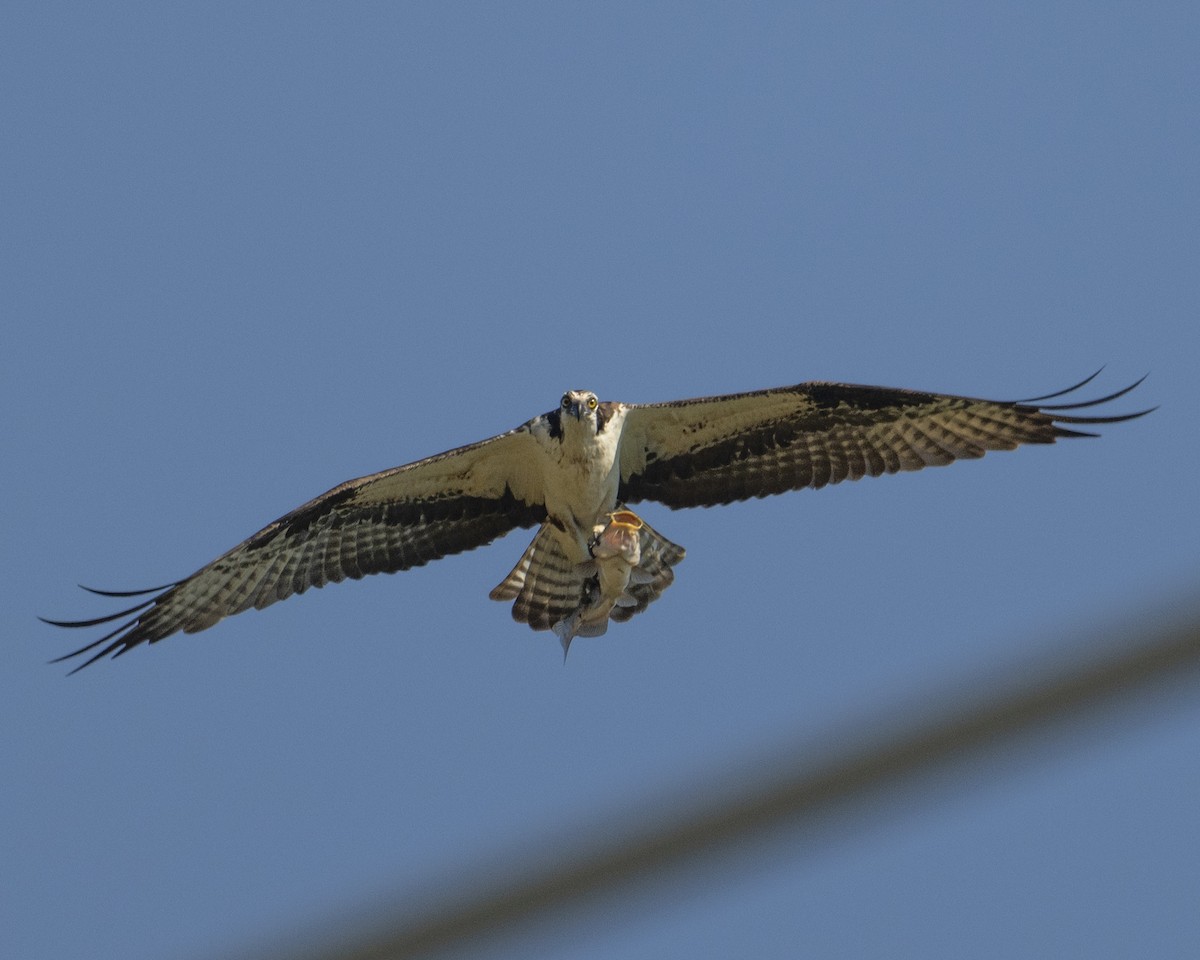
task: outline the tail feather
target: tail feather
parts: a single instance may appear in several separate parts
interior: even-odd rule
[[[551,525],[544,523],[512,571],[489,595],[494,600],[513,600],[512,615],[515,621],[527,623],[533,630],[549,630],[583,604],[590,563],[576,564],[567,557]]]
[[[495,600],[513,600],[512,615],[516,621],[528,623],[533,630],[554,630],[566,650],[574,636],[599,636],[606,632],[609,619],[623,623],[644,610],[675,580],[672,567],[684,558],[684,549],[663,537],[633,513],[620,508],[609,516],[608,525],[597,528],[597,538],[612,530],[627,537],[635,536],[624,553],[606,554],[578,563],[567,556],[552,525],[545,522],[510,573],[489,594]],[[623,584],[614,595],[605,596],[602,581]]]

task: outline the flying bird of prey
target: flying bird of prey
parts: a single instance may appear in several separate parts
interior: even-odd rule
[[[557,408],[498,436],[339,485],[287,514],[186,578],[155,589],[122,592],[90,590],[106,597],[144,597],[137,605],[108,616],[79,621],[46,620],[56,626],[85,628],[122,620],[110,633],[53,662],[93,652],[79,667],[176,633],[201,631],[232,615],[347,578],[403,570],[489,543],[516,527],[539,529],[511,573],[490,594],[497,600],[513,600],[513,619],[557,634],[565,651],[574,636],[603,635],[609,620],[623,621],[643,610],[669,586],[685,551],[656,532],[626,505],[653,500],[672,508],[719,505],[783,492],[950,463],[1029,443],[1052,443],[1059,438],[1096,435],[1067,427],[1124,422],[1151,411],[1105,416],[1078,413],[1126,395],[1142,381],[1098,399],[1046,405],[1090,383],[1095,374],[1071,388],[1028,400],[1003,402],[899,389],[817,382],[753,392],[644,405],[600,401],[592,391],[568,390]]]

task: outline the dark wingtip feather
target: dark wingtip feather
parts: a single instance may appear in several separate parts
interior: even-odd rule
[[[157,593],[178,585],[178,581],[159,586],[131,591],[112,591],[95,588],[90,587],[82,584],[78,584],[79,587],[91,593],[101,596],[119,598],[131,597],[147,595],[153,593]]]
[[[51,665],[66,661],[82,655],[110,640],[114,641],[70,672],[72,674],[110,653],[123,645],[127,646],[126,641],[126,632],[137,624],[135,619],[124,623],[108,634],[71,652],[48,661]]]
[[[1097,438],[1101,434],[1093,432],[1069,429],[1057,425],[1057,422],[1054,427],[1055,431],[1051,442],[1056,439],[1063,438]]]
[[[1061,390],[1045,395],[1014,401],[1013,402],[1019,404],[1031,404],[1065,395],[1073,392],[1081,388],[1091,382],[1106,368],[1102,366],[1092,374],[1076,384]]]
[[[1147,374],[1128,386],[1105,396],[1090,400],[1067,404],[1049,405],[1038,405],[1041,410],[1064,410],[1079,409],[1098,405],[1112,401],[1127,394],[1143,383],[1148,376]]]
[[[132,607],[106,616],[85,620],[74,621],[50,619],[38,616],[38,619],[47,624],[70,629],[91,627],[106,623],[142,612],[151,606],[156,600],[151,599]]]
[[[1084,416],[1080,417],[1049,414],[1056,423],[1101,424],[1119,423],[1134,420],[1154,412],[1160,407],[1157,406],[1127,414],[1109,416],[1105,417],[1093,416]]]
[[[122,645],[124,639],[119,639],[99,651],[79,665],[68,671],[67,676],[71,676],[75,674],[111,653],[115,650],[114,657],[119,655],[130,647]],[[50,662],[56,663],[68,658],[76,656],[84,652],[87,648]]]
[[[1146,380],[1148,373],[1124,388],[1094,399],[1060,404],[1043,404],[1039,401],[1067,395],[1091,382],[1104,368],[1102,368],[1070,388],[1039,397],[1013,402],[1015,407],[1042,414],[1057,424],[1096,425],[1118,423],[1133,420],[1153,412],[1158,406],[1130,413],[1105,416],[1083,415],[1070,415],[1066,411],[1082,410],[1105,404],[1129,394]],[[1082,431],[1076,431],[1058,427],[1057,437],[1094,436],[1098,434]]]
[[[58,620],[38,616],[40,621],[53,626],[70,629],[91,627],[119,620],[124,621],[110,632],[100,638],[62,656],[53,659],[47,662],[54,664],[78,657],[98,647],[102,648],[67,674],[71,675],[109,655],[118,656],[147,638],[143,635],[138,636],[138,628],[142,617],[160,601],[165,592],[179,585],[175,582],[148,589],[132,591],[105,591],[81,585],[82,589],[98,595],[117,598],[139,597],[154,594],[136,605],[105,616],[83,620]]]

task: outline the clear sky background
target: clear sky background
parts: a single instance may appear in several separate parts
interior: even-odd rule
[[[419,894],[475,865],[555,848],[598,824],[794,743],[830,750],[844,725],[1010,669],[1194,589],[1200,569],[1196,367],[1200,329],[1200,8],[1194,2],[955,4],[88,4],[41,2],[10,6],[1,38],[0,481],[5,499],[0,736],[0,955],[31,960],[223,957],[321,928],[363,905]],[[118,608],[75,587],[141,588],[184,576],[287,510],[341,481],[498,433],[552,407],[564,388],[590,387],[609,400],[652,401],[830,379],[1017,399],[1065,387],[1105,364],[1095,395],[1152,375],[1116,412],[1162,404],[1157,414],[1082,441],[711,511],[642,511],[688,552],[675,585],[641,618],[574,645],[565,668],[554,636],[532,633],[486,596],[525,548],[527,534],[408,573],[331,587],[67,676],[45,660],[97,635],[59,632],[34,617],[94,617]],[[989,762],[956,769],[944,788],[880,808],[837,842],[782,836],[774,857],[699,875],[681,892],[626,897],[496,948],[493,956],[617,957],[1195,957],[1200,939],[1200,703],[1195,684]]]

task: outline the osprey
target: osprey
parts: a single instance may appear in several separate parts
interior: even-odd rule
[[[670,585],[684,552],[627,509],[627,504],[654,500],[672,508],[708,506],[979,457],[986,452],[1092,434],[1062,426],[1118,423],[1150,412],[1100,416],[1071,413],[1122,397],[1142,382],[1094,400],[1045,405],[1088,384],[1095,375],[1065,390],[1023,401],[995,401],[899,389],[821,382],[736,394],[643,405],[601,401],[590,391],[569,390],[555,409],[498,436],[342,484],[278,519],[196,572],[174,583],[142,591],[87,590],[107,597],[148,597],[115,614],[83,621],[44,621],[61,627],[88,627],[123,620],[114,630],[53,663],[100,649],[78,667],[175,634],[202,631],[224,618],[342,579],[406,569],[480,546],[518,527],[539,529],[513,570],[490,594],[496,600],[513,600],[513,619],[558,635],[565,653],[573,637],[603,635],[609,619],[623,621],[642,611]]]

